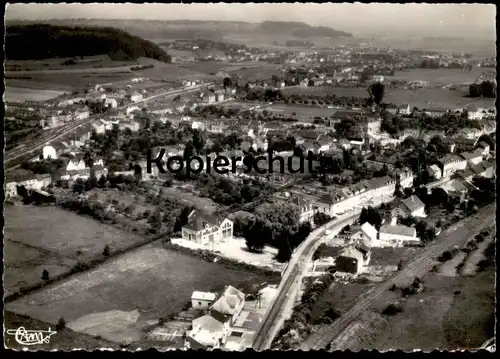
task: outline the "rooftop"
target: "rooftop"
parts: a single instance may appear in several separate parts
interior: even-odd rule
[[[399,225],[383,225],[380,229],[380,233],[383,234],[387,234],[400,235],[413,237],[417,234],[415,228]]]

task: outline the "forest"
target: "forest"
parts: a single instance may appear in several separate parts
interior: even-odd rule
[[[135,60],[140,57],[152,58],[169,64],[172,58],[163,50],[155,44],[151,42],[117,29],[108,27],[82,27],[56,26],[44,24],[33,24],[31,25],[13,25],[7,27],[5,44],[6,58],[12,60],[37,60],[51,58],[62,58],[82,56],[92,56],[106,54],[113,60],[120,61]]]

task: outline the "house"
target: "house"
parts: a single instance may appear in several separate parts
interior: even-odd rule
[[[57,159],[57,154],[56,150],[53,146],[47,145],[43,147],[42,151],[42,155],[43,159]]]
[[[479,176],[487,178],[492,178],[495,174],[495,166],[494,162],[490,161],[483,161],[470,167],[470,170],[475,176]]]
[[[52,181],[52,178],[50,174],[44,174],[36,175],[30,171],[21,170],[13,173],[15,174],[10,174],[6,175],[5,182],[5,198],[13,197],[17,196],[17,187],[23,186],[27,189],[34,190],[39,190],[50,185]]]
[[[137,121],[131,120],[130,121],[126,121],[120,122],[118,123],[120,131],[123,131],[127,128],[131,130],[132,132],[136,132],[139,131],[140,125]]]
[[[97,134],[104,134],[106,130],[106,126],[103,122],[99,121],[100,122],[96,122],[92,123],[92,125],[93,131],[94,129]]]
[[[391,245],[401,245],[407,243],[417,243],[421,241],[416,235],[416,229],[408,226],[398,225],[393,222],[389,225],[384,225],[380,228],[379,235],[379,239],[381,246],[386,244]]]
[[[378,236],[378,232],[376,228],[369,223],[365,221],[361,226],[360,230],[355,232],[350,236],[350,240],[354,242],[358,242],[362,241],[366,243],[371,243],[376,241]]]
[[[209,309],[215,301],[217,297],[217,293],[206,292],[194,291],[191,297],[191,300],[192,308],[197,309],[206,310],[204,309]]]
[[[456,144],[454,139],[450,137],[445,137],[442,142],[445,147],[446,145],[446,148],[449,153],[453,153],[455,150]]]
[[[338,272],[354,274],[358,274],[362,272],[366,266],[368,266],[370,259],[371,253],[370,249],[365,246],[361,244],[357,244],[348,247],[343,250],[335,260],[335,268]]]
[[[427,108],[429,109],[424,109],[424,111],[423,111],[427,116],[432,117],[440,117],[444,115],[450,111],[448,109],[440,108]]]
[[[312,203],[297,196],[292,197],[292,202],[296,205],[297,205],[300,211],[300,217],[299,221],[302,223],[307,222],[312,222],[314,218],[314,214],[315,212]]]
[[[470,151],[474,149],[476,147],[477,143],[477,139],[471,138],[467,138],[463,136],[459,137],[455,139],[455,144],[457,149],[463,151]]]
[[[217,349],[224,345],[227,333],[227,329],[223,323],[209,315],[204,315],[204,316],[197,318],[192,321],[192,329],[186,333],[186,347],[195,350],[200,349],[204,350],[211,349]]]
[[[218,92],[214,95],[216,95],[216,101],[219,102],[225,101],[224,100],[224,93],[222,92]]]
[[[67,172],[70,171],[74,171],[83,170],[87,168],[85,161],[81,158],[73,158],[68,161],[68,162],[65,169]]]
[[[437,180],[441,179],[442,175],[442,171],[441,170],[436,164],[427,167],[429,168],[427,169],[429,176]]]
[[[412,109],[410,106],[410,104],[401,104],[403,105],[398,105],[399,114],[405,116],[411,115],[412,113]]]
[[[383,75],[379,75],[373,74],[375,75],[372,75],[371,81],[374,82],[383,82],[384,80],[384,79]]]
[[[83,120],[89,118],[90,114],[90,110],[86,107],[82,107],[75,110],[74,115],[75,119],[79,120]]]
[[[459,170],[465,170],[467,165],[467,161],[462,157],[455,155],[446,155],[438,159],[439,164],[442,171],[442,177],[450,177],[454,173]]]
[[[483,141],[479,141],[476,146],[476,150],[480,150],[483,156],[486,155],[488,155],[490,151],[490,145],[487,143]]]
[[[206,214],[196,210],[193,210],[188,217],[188,222],[182,229],[182,238],[191,241],[204,245],[212,244],[226,241],[233,237],[233,222],[228,219],[227,218],[221,221],[216,217]]]
[[[203,91],[200,95],[204,102],[210,104],[216,102],[216,96],[214,92],[210,91]]]
[[[216,319],[222,323],[228,323],[229,325],[233,324],[235,320],[239,315],[243,309],[245,302],[245,296],[242,292],[231,286],[228,286],[219,298],[215,302],[210,308],[210,316]]]
[[[469,166],[473,166],[478,164],[482,162],[483,158],[483,156],[482,151],[478,150],[474,151],[461,153],[460,156],[464,158]]]
[[[406,217],[410,216],[415,217],[424,218],[426,217],[425,210],[425,205],[417,196],[413,195],[408,198],[402,201],[398,207],[393,210],[395,216],[402,216]]]
[[[127,101],[128,100],[135,103],[143,100],[143,98],[142,94],[137,93],[133,93],[126,96]]]
[[[113,108],[113,109],[118,107],[118,103],[116,99],[112,98],[106,98],[104,102],[104,105],[109,108]]]
[[[320,138],[321,134],[313,130],[301,130],[297,132],[297,135],[301,137],[305,140],[313,141],[317,141]]]

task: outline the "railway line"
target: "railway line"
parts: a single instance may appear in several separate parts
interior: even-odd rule
[[[5,167],[7,168],[12,167],[12,161],[22,156],[27,155],[40,149],[46,144],[70,133],[79,127],[97,120],[101,115],[96,116],[92,116],[84,120],[72,123],[69,124],[57,129],[55,133],[51,133],[43,137],[38,139],[31,143],[22,145],[7,152],[4,159]],[[200,86],[190,88],[174,90],[154,95],[134,104],[135,105],[142,104],[161,97],[168,96],[168,97],[191,92],[198,90]],[[122,110],[129,106],[129,105],[117,108],[117,110]],[[210,83],[204,86],[211,87],[214,85]]]

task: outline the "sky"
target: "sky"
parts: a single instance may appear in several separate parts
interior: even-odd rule
[[[325,4],[306,3],[256,4],[227,4],[223,3],[207,4],[88,4],[38,4],[8,4],[6,11],[6,20],[41,20],[75,18],[120,19],[175,20],[189,19],[194,20],[242,21],[250,22],[275,21],[299,21],[315,26],[326,26],[339,30],[349,31],[355,34],[360,33],[364,35],[371,31],[405,34],[419,34],[423,36],[442,36],[495,37],[496,9],[494,4],[394,4],[385,3],[371,4],[349,3]]]

